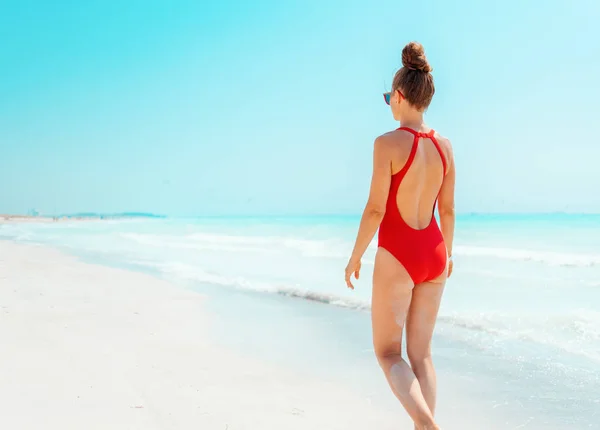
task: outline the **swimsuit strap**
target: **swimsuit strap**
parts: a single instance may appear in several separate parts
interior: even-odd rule
[[[414,135],[417,138],[430,138],[433,136],[434,130],[432,130],[428,133],[419,132],[411,128],[407,127],[401,127],[397,129],[407,131]]]
[[[444,176],[446,175],[447,171],[447,163],[446,158],[437,140],[434,136],[435,133],[434,130],[431,130],[431,134],[429,137],[434,144],[441,158],[443,165],[443,170]]]
[[[427,133],[419,132],[411,128],[407,127],[401,127],[397,130],[402,130],[410,132],[414,137],[413,147],[412,148],[411,153],[407,162],[407,167],[411,165],[414,159],[419,138],[429,138],[434,144],[441,158],[443,165],[443,172],[445,177],[447,170],[447,164],[445,156],[442,151],[437,139],[434,138],[435,132],[433,128]]]

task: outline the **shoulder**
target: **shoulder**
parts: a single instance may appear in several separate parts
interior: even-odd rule
[[[446,159],[451,163],[453,162],[454,156],[451,140],[447,137],[442,135],[436,131],[434,135],[435,138],[444,154],[446,155]]]
[[[436,131],[434,135],[435,138],[438,143],[443,150],[450,153],[452,152],[452,143],[450,139]]]
[[[435,131],[434,137],[442,147],[450,149],[452,148],[451,140],[448,137],[441,134],[439,132]]]
[[[402,130],[394,130],[383,134],[377,137],[374,142],[375,149],[384,150],[392,150],[402,146],[407,146],[409,149],[412,145],[413,137],[410,133]]]

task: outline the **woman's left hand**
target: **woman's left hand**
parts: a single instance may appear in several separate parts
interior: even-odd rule
[[[356,280],[360,279],[359,278],[361,266],[361,259],[356,260],[351,258],[346,267],[345,272],[345,279],[347,286],[351,289],[355,289],[351,281],[351,276],[354,274]]]

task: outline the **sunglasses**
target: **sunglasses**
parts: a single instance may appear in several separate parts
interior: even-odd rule
[[[387,105],[390,105],[391,99],[391,92],[387,92],[383,94],[384,100]],[[405,99],[404,95],[398,90],[397,90],[399,94],[402,99]]]

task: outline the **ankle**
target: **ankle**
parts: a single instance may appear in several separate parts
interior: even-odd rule
[[[440,430],[440,427],[434,422],[430,422],[426,423],[416,426],[416,429],[421,430]]]

